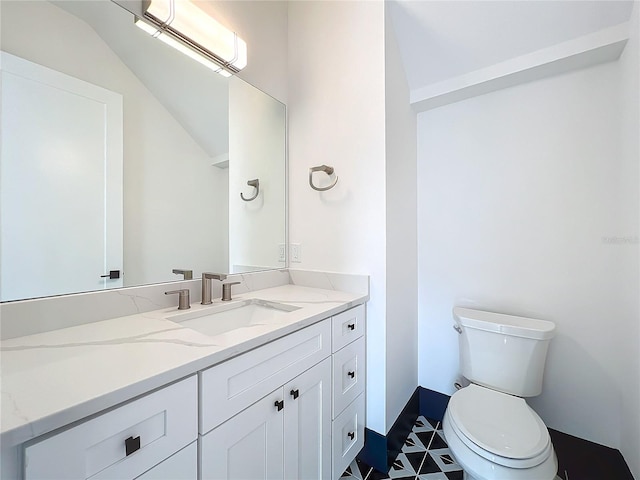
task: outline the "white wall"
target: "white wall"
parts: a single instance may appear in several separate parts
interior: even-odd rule
[[[221,23],[237,33],[242,38],[246,41],[248,50],[248,65],[237,76],[248,82],[282,102],[287,104],[287,74],[288,2],[276,0],[272,1],[254,0],[200,0],[199,6],[209,12]]]
[[[289,72],[288,108],[289,120],[289,180],[290,242],[302,244],[302,263],[293,265],[301,268],[367,274],[371,275],[371,299],[367,308],[367,426],[383,434],[387,430],[385,407],[386,313],[385,171],[384,6],[382,2],[341,2],[310,1],[290,3],[288,12]],[[333,189],[322,193],[310,189],[307,178],[310,167],[323,164],[333,166],[340,180]]]
[[[125,285],[131,285],[179,279],[171,273],[171,268],[190,268],[194,265],[202,265],[209,269],[224,269],[228,262],[226,223],[228,194],[226,172],[212,167],[209,157],[126,67],[93,30],[80,20],[48,2],[7,2],[2,2],[2,50],[122,94],[124,99],[124,257]],[[202,222],[202,204],[211,206],[208,222]],[[218,263],[211,256],[212,251],[224,252]]]
[[[621,158],[624,163],[623,192],[621,199],[621,209],[625,216],[630,234],[635,231],[635,241],[638,242],[638,234],[640,222],[640,209],[632,206],[640,204],[640,193],[637,188],[640,183],[639,159],[640,155],[640,95],[640,2],[636,1],[631,19],[631,33],[629,42],[619,62],[621,80],[620,93],[622,99],[622,133]],[[639,291],[640,257],[636,243],[635,252],[627,247],[625,266],[629,269],[629,283],[623,289],[631,315],[626,326],[623,322],[618,330],[621,342],[625,346],[621,376],[622,407],[620,412],[622,419],[620,449],[635,477],[640,479],[640,401],[640,295]]]
[[[418,384],[417,323],[417,174],[416,151],[416,115],[409,104],[409,90],[387,3],[385,18],[385,48],[386,166],[386,302],[386,426],[388,431],[406,404]]]
[[[620,115],[624,109],[637,117],[638,102],[631,102],[620,87],[621,76],[638,67],[637,56],[625,70],[619,61],[477,97],[418,115],[419,344],[420,385],[451,395],[458,368],[457,337],[452,328],[451,307],[460,305],[552,320],[557,324],[557,335],[550,346],[543,394],[530,402],[550,427],[616,448],[621,447],[621,431],[628,420],[620,414],[625,412],[637,421],[638,410],[625,399],[628,389],[637,392],[638,367],[625,369],[633,377],[625,378],[623,366],[632,359],[637,362],[637,344],[630,346],[626,337],[634,331],[637,339],[638,243],[607,243],[607,238],[638,236],[638,154],[623,154],[621,144],[631,125]],[[637,450],[637,430],[625,433],[627,458]]]
[[[279,246],[285,243],[285,218],[283,213],[286,209],[285,199],[286,179],[285,159],[286,145],[286,119],[285,106],[235,77],[231,77],[229,85],[229,250],[230,272],[235,272],[265,268],[285,267],[285,261],[279,262]],[[254,200],[244,201],[240,196],[241,191],[245,198],[253,197],[255,189],[246,182],[257,178],[259,182],[259,194]]]

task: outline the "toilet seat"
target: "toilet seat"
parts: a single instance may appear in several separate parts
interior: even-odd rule
[[[447,410],[452,428],[463,443],[477,454],[495,463],[512,468],[528,468],[541,464],[552,454],[552,446],[547,428],[542,420],[526,403],[524,399],[492,390],[488,388],[473,384],[455,393],[451,398]]]

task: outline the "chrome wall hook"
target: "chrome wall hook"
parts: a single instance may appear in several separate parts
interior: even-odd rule
[[[255,188],[255,192],[253,196],[246,199],[241,191],[240,195],[242,200],[247,201],[252,201],[256,199],[259,193],[259,179],[255,179],[253,180],[247,181],[247,185],[251,186]]]
[[[309,184],[311,188],[317,191],[325,191],[330,189],[334,187],[338,181],[338,177],[336,176],[332,184],[326,187],[317,187],[313,182],[313,173],[321,171],[325,173],[330,176],[334,173],[334,168],[326,165],[319,166],[313,167],[309,169]]]

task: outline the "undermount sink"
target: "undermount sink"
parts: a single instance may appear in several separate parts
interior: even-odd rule
[[[295,306],[274,302],[256,299],[248,299],[224,305],[218,305],[190,312],[187,312],[166,317],[169,320],[175,322],[209,336],[214,336],[245,327],[279,323],[285,320],[287,314],[300,308]]]

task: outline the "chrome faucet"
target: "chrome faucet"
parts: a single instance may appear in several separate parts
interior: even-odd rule
[[[212,284],[211,280],[214,279],[222,281],[227,278],[227,274],[217,273],[213,273],[204,272],[202,275],[202,284],[201,305],[208,305],[212,304]]]

